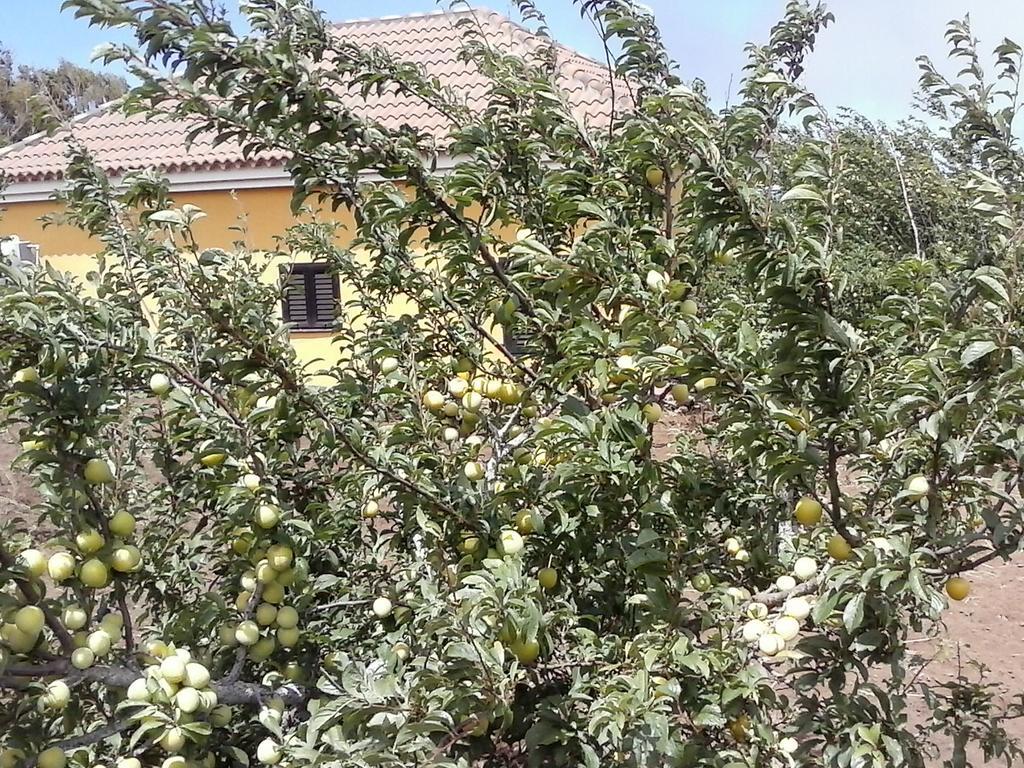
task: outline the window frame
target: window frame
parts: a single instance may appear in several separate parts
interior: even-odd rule
[[[291,327],[291,332],[321,332],[330,331],[335,325],[340,294],[340,281],[337,273],[332,271],[327,264],[319,262],[302,262],[281,266],[280,271],[282,293],[281,298],[281,309],[283,321]],[[327,274],[331,279],[332,296],[334,303],[333,312],[329,319],[321,320],[317,311],[316,286],[316,278],[317,274]],[[292,318],[289,304],[290,280],[294,275],[301,275],[306,313],[306,320],[300,323]],[[316,319],[310,321],[311,316]]]

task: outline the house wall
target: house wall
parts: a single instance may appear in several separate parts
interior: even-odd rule
[[[274,238],[281,235],[296,222],[290,208],[291,188],[244,189],[233,193],[225,190],[176,193],[175,200],[178,204],[194,204],[208,215],[194,226],[198,241],[205,247],[231,248],[236,240],[243,239],[250,250],[273,250],[277,245]],[[50,201],[8,203],[0,204],[0,234],[16,235],[23,240],[39,244],[41,258],[58,270],[82,278],[96,266],[94,256],[101,248],[100,243],[77,228],[67,225],[42,226],[41,216],[60,212],[58,204]],[[299,331],[292,334],[294,347],[303,363],[320,360],[329,363],[338,360],[338,350],[331,344],[331,333]],[[343,210],[328,214],[352,231],[354,227],[351,215]],[[261,278],[271,283],[279,278],[276,262],[266,269]],[[413,310],[411,302],[399,303],[391,308],[397,314]],[[342,302],[352,297],[352,290],[343,284],[340,289]]]

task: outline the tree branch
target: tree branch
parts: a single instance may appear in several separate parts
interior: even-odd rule
[[[95,682],[112,688],[125,689],[141,676],[138,671],[122,666],[95,666],[82,670],[75,669],[65,659],[42,664],[9,665],[0,678],[0,688],[18,688],[24,678],[63,677],[71,682],[80,681]],[[309,698],[310,692],[304,688],[291,684],[274,688],[244,681],[233,681],[225,678],[210,682],[210,689],[216,693],[220,703],[230,705],[258,705],[272,697],[279,697],[287,706],[299,706]]]

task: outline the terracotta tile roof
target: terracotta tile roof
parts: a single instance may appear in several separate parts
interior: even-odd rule
[[[268,153],[244,160],[239,145],[229,142],[213,147],[212,137],[200,136],[187,148],[185,142],[190,123],[179,119],[123,115],[114,104],[73,120],[69,127],[51,136],[37,135],[0,151],[0,175],[6,175],[8,183],[59,179],[63,172],[69,131],[90,150],[101,167],[114,176],[138,168],[156,168],[164,172],[211,170],[280,165],[287,157],[282,153]],[[465,37],[458,20],[471,13],[490,43],[502,51],[524,54],[541,46],[541,39],[498,13],[485,10],[442,12],[344,22],[334,25],[341,37],[366,46],[379,45],[397,59],[418,64],[454,90],[470,108],[480,108],[486,101],[487,80],[471,65],[458,59]],[[606,125],[611,113],[611,87],[606,67],[565,47],[557,45],[558,83],[565,91],[577,118],[593,126]],[[412,96],[386,92],[363,99],[358,93],[345,96],[354,110],[391,128],[407,125],[443,140],[450,127],[439,113]]]

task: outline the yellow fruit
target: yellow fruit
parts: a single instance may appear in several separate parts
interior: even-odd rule
[[[235,639],[240,645],[247,646],[251,646],[257,643],[260,637],[259,628],[253,621],[242,621],[235,630]]]
[[[209,721],[215,727],[226,727],[230,722],[234,711],[228,705],[221,705],[216,707],[211,711]]]
[[[185,667],[186,663],[183,658],[175,654],[167,657],[162,660],[160,664],[160,672],[164,679],[173,683],[179,683],[183,681],[185,674]]]
[[[263,763],[269,765],[274,765],[280,762],[282,758],[281,750],[278,744],[271,738],[265,738],[258,744],[256,755],[258,760]]]
[[[946,582],[945,591],[950,598],[957,601],[962,601],[970,594],[970,583],[965,579],[961,577],[953,577]]]
[[[0,625],[0,638],[14,653],[26,653],[32,650],[36,643],[37,637],[31,636],[23,632],[13,623]]]
[[[399,360],[394,357],[386,357],[381,360],[380,367],[381,373],[384,375],[388,375],[398,369],[400,364]]]
[[[277,506],[268,504],[261,504],[258,508],[255,514],[255,521],[258,526],[264,529],[270,529],[277,525],[281,516],[281,511]]]
[[[502,384],[497,395],[499,401],[506,405],[515,405],[521,402],[523,394],[523,388],[519,385],[511,382],[507,382]]]
[[[112,483],[114,479],[112,468],[108,462],[99,458],[91,458],[86,463],[83,472],[83,476],[88,483],[95,485]]]
[[[660,168],[656,166],[650,166],[645,173],[645,177],[648,184],[653,187],[659,187],[663,183],[664,177],[664,171]]]
[[[794,512],[794,517],[800,524],[810,527],[818,524],[822,517],[822,506],[818,501],[810,497],[805,496],[800,499],[796,505]]]
[[[440,392],[435,390],[430,390],[423,395],[422,401],[424,406],[430,411],[435,413],[441,410],[444,405],[445,401],[444,395]]]
[[[554,589],[557,584],[558,578],[556,569],[549,567],[540,569],[538,573],[538,581],[542,588],[550,591]]]
[[[174,702],[178,709],[187,714],[196,712],[200,707],[200,700],[199,693],[195,688],[189,687],[184,687],[179,690],[174,698]]]
[[[930,489],[930,485],[928,479],[923,476],[919,475],[909,479],[906,485],[906,489],[914,501],[919,500],[927,495]]]
[[[375,616],[380,619],[383,619],[387,617],[392,613],[393,607],[392,601],[386,597],[377,597],[372,604],[372,610]]]
[[[754,618],[744,624],[742,631],[742,637],[748,643],[752,644],[757,643],[761,636],[768,632],[768,627],[763,620]]]
[[[135,530],[136,524],[135,518],[129,513],[125,511],[117,511],[110,519],[108,525],[111,534],[120,537],[127,537],[133,534]]]
[[[268,560],[261,560],[257,565],[255,572],[255,580],[261,584],[268,584],[276,581],[278,573],[276,569],[272,567]]]
[[[113,569],[121,573],[127,573],[135,570],[141,561],[141,553],[138,548],[132,545],[128,545],[115,549],[111,555],[110,564]]]
[[[460,541],[458,546],[460,551],[464,554],[471,555],[478,551],[480,545],[480,541],[479,537],[473,536],[464,536]]]
[[[200,463],[207,468],[211,468],[222,465],[227,460],[227,455],[222,452],[211,452],[203,455],[200,459]]]
[[[758,641],[758,646],[760,651],[767,656],[774,656],[780,652],[785,648],[785,642],[783,638],[773,632],[768,632],[761,635]]]
[[[533,641],[515,642],[511,643],[510,648],[520,663],[524,665],[532,665],[538,659],[540,652],[540,647],[538,641]]]
[[[464,468],[464,474],[469,480],[475,482],[483,479],[485,472],[484,467],[478,462],[472,461],[467,463]]]
[[[294,558],[293,550],[288,545],[273,545],[267,549],[267,558],[271,567],[278,571],[282,571],[290,567]]]
[[[252,547],[253,541],[250,534],[242,534],[233,540],[231,546],[234,552],[239,555],[246,555]]]
[[[852,552],[852,548],[845,538],[839,534],[834,534],[827,543],[826,548],[829,555],[834,559],[838,561],[843,561],[848,559]]]
[[[275,622],[279,628],[293,628],[297,626],[299,618],[298,613],[294,607],[290,606],[281,606],[277,611],[275,618]]]
[[[97,630],[88,634],[86,641],[86,647],[94,653],[98,657],[106,656],[110,652],[112,644],[112,638],[105,630]]]
[[[103,562],[98,559],[93,558],[83,563],[80,570],[79,577],[80,581],[86,586],[95,589],[104,588],[109,582],[109,572],[107,567]]]
[[[61,680],[57,680],[48,684],[40,702],[43,706],[50,709],[61,710],[67,706],[70,700],[70,690],[67,684]]]
[[[669,282],[668,275],[661,271],[652,269],[648,271],[645,280],[647,286],[653,293],[660,293],[666,290]]]
[[[41,631],[45,623],[45,616],[42,610],[37,606],[31,605],[22,607],[15,613],[14,624],[20,631],[33,638],[37,637]]]
[[[279,628],[276,633],[277,640],[283,648],[289,649],[297,645],[300,638],[300,629],[293,627],[291,628]]]
[[[742,546],[738,539],[731,537],[726,539],[724,544],[726,551],[729,555],[735,556],[742,548]]]
[[[37,760],[36,765],[40,768],[64,768],[67,764],[67,757],[64,751],[58,747],[50,747],[39,754]]]
[[[671,388],[670,393],[674,401],[678,404],[685,404],[690,399],[689,388],[684,384],[674,384]]]
[[[788,615],[783,615],[774,622],[773,627],[774,632],[785,641],[789,641],[794,639],[798,636],[800,629],[799,621],[793,617]]]
[[[19,560],[32,576],[40,577],[47,571],[47,560],[41,551],[29,548],[22,551],[19,555]]]
[[[284,589],[280,583],[272,582],[265,585],[263,591],[263,597],[264,601],[277,605],[283,601],[284,597]]]
[[[265,660],[271,656],[276,648],[276,640],[272,637],[266,637],[261,639],[249,648],[249,657],[256,661],[261,661]]]
[[[776,581],[776,588],[784,592],[792,590],[796,587],[796,581],[791,575],[782,575]]]
[[[817,571],[817,562],[812,558],[804,556],[797,559],[794,564],[794,576],[801,581],[805,581],[813,577]]]
[[[681,305],[681,313],[683,316],[694,317],[698,314],[699,308],[696,302],[691,299],[685,299]]]
[[[104,547],[105,541],[102,535],[94,529],[90,529],[80,532],[76,536],[76,545],[81,553],[88,555],[94,553]]]
[[[379,513],[379,505],[376,501],[371,499],[365,502],[362,509],[362,517],[369,519],[375,518]]]
[[[731,251],[722,251],[715,254],[714,259],[715,263],[722,266],[729,266],[735,261],[735,254]]]
[[[94,652],[88,647],[74,649],[72,653],[71,658],[71,665],[77,669],[82,670],[89,668],[95,663],[96,657]]]
[[[301,666],[296,661],[290,661],[285,664],[281,671],[285,679],[291,682],[298,682],[302,680],[304,676],[304,673]]]
[[[702,392],[717,386],[717,379],[714,377],[704,377],[695,382],[694,387],[697,392]]]
[[[510,556],[514,556],[523,550],[525,542],[522,537],[517,531],[511,530],[505,530],[501,532],[499,539],[499,549],[503,555]]]
[[[798,621],[802,621],[810,615],[811,610],[811,606],[808,600],[803,597],[798,596],[786,600],[783,610],[785,615],[789,616]]]
[[[462,398],[462,405],[465,410],[474,414],[480,410],[483,404],[483,399],[481,393],[474,391],[469,391]]]
[[[516,515],[516,527],[520,534],[527,535],[535,532],[535,523],[533,513],[528,510],[523,510]]]
[[[643,414],[646,421],[651,424],[657,423],[662,418],[662,407],[656,403],[649,403],[643,407]]]
[[[469,384],[464,379],[457,377],[448,380],[447,387],[449,394],[456,398],[462,398],[469,389]]]
[[[64,608],[62,614],[62,622],[67,629],[71,631],[76,631],[85,627],[88,621],[88,616],[85,610],[77,604],[71,604]]]
[[[39,378],[38,372],[35,368],[27,367],[18,370],[12,375],[12,383],[33,383],[38,382]]]
[[[269,603],[263,602],[257,608],[255,614],[256,621],[261,626],[268,626],[274,623],[278,611],[277,607]]]
[[[160,746],[168,753],[175,753],[180,751],[184,748],[186,741],[184,730],[175,726],[165,730],[159,741]]]
[[[150,378],[149,387],[152,393],[160,397],[164,396],[170,391],[172,384],[169,378],[165,374],[157,373]]]

